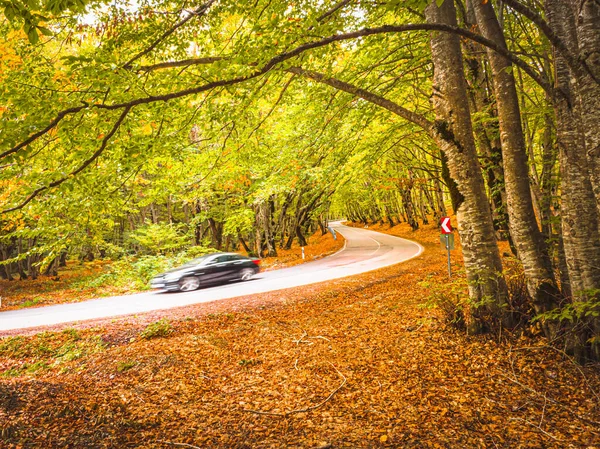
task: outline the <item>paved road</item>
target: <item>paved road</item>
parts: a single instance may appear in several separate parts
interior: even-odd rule
[[[288,268],[261,273],[251,281],[235,283],[183,293],[173,293],[151,292],[89,300],[84,302],[0,312],[0,331],[22,329],[134,314],[177,307],[235,297],[261,293],[306,285],[340,278],[366,272],[408,260],[420,254],[424,249],[415,242],[361,228],[348,227],[338,223],[330,223],[346,240],[345,247],[333,255],[322,259]]]

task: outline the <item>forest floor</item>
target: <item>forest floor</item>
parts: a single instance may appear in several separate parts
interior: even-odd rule
[[[37,279],[9,281],[0,279],[1,311],[82,301],[94,298],[135,293],[149,289],[149,285],[142,288],[135,282],[116,285],[109,283],[102,285],[96,285],[94,281],[110,270],[112,261],[107,259],[100,259],[90,262],[85,261],[69,260],[66,267],[60,269],[57,277],[41,276]],[[334,253],[342,248],[344,244],[343,236],[334,241],[330,233],[323,235],[318,231],[308,238],[308,244],[305,248],[305,260],[301,255],[301,247],[295,242],[290,250],[278,249],[278,256],[264,258],[261,262],[261,270],[267,271],[296,265],[318,259]]]
[[[600,448],[600,371],[598,366],[580,367],[542,338],[529,332],[496,336],[469,336],[446,325],[440,310],[427,307],[433,286],[448,285],[445,252],[440,248],[438,230],[431,225],[412,233],[404,223],[385,231],[418,241],[426,248],[424,254],[407,262],[364,274],[321,284],[197,305],[175,310],[96,323],[94,328],[65,329],[24,337],[0,339],[0,447],[5,448],[130,448],[413,448]],[[455,268],[459,268],[460,249],[454,251]]]

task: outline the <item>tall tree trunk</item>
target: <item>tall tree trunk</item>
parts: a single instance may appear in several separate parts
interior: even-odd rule
[[[465,57],[472,110],[487,117],[485,123],[480,119],[474,121],[473,127],[478,147],[483,157],[482,167],[484,172],[484,179],[487,183],[494,226],[499,240],[509,239],[509,229],[504,175],[502,164],[502,154],[498,121],[496,112],[493,107],[494,103],[491,97],[491,89],[487,75],[489,71],[483,53],[483,47],[472,41],[467,40],[462,44],[465,51]],[[469,28],[474,26],[476,19],[472,0],[467,0],[466,22],[465,26]]]
[[[521,120],[521,115],[512,63],[491,49],[486,49],[493,75],[493,83],[498,113],[506,194],[511,237],[517,249],[517,255],[523,265],[528,290],[537,313],[543,313],[555,308],[559,295],[558,290],[544,238],[538,226],[533,206],[529,178],[529,170],[527,152]],[[479,28],[483,36],[491,40],[501,47],[507,49],[506,43],[491,2],[484,2],[475,0],[473,4]],[[543,327],[549,339],[554,336],[553,326],[548,325]]]
[[[442,179],[448,190],[453,213],[456,214],[458,209],[464,200],[464,198],[457,185],[456,181],[452,178],[448,164],[448,158],[444,151],[440,151],[441,171],[441,175]],[[440,147],[441,150],[441,144]]]
[[[597,206],[600,214],[600,5],[597,0],[570,0],[575,17],[578,46],[577,56],[584,62],[588,70],[578,72],[577,94],[580,103],[582,120],[584,127],[584,132],[587,158],[590,165],[590,175]]]
[[[564,249],[569,274],[570,286],[577,302],[588,302],[592,293],[600,291],[600,253],[599,216],[589,170],[589,160],[586,154],[586,139],[582,127],[582,117],[577,89],[578,74],[569,67],[565,58],[561,52],[556,51],[555,60],[555,69],[556,85],[560,92],[555,99],[555,110],[557,118],[557,136],[559,151],[561,178],[561,214]],[[575,15],[568,4],[560,0],[546,0],[546,11],[551,27],[573,54],[578,54],[578,49]],[[585,360],[587,356],[600,360],[600,342],[593,343],[590,352],[587,347],[587,339],[600,331],[599,318],[588,318],[588,327],[577,334],[570,348],[579,360]]]
[[[214,247],[220,251],[222,247],[222,235],[223,227],[222,223],[218,223],[212,218],[208,218],[208,221],[211,232]]]
[[[10,264],[6,264],[8,265],[0,265],[0,276],[5,279],[10,281],[14,280],[13,279],[10,268]],[[6,260],[10,258],[10,250],[5,247],[4,245],[0,245],[0,261],[2,261]]]
[[[491,215],[473,135],[469,106],[467,100],[467,88],[464,76],[462,55],[458,36],[448,33],[432,33],[431,40],[432,59],[434,66],[433,84],[434,88],[433,103],[436,114],[436,126],[441,148],[447,156],[449,169],[464,199],[457,211],[457,215],[471,302],[471,313],[472,319],[469,325],[471,331],[481,331],[485,326],[485,316],[491,316],[493,320],[501,318],[504,324],[511,324],[503,312],[503,308],[507,301],[507,288],[502,273],[502,265],[496,239]],[[425,13],[428,22],[456,26],[456,12],[452,0],[445,0],[439,8],[435,1],[426,8]]]
[[[434,184],[436,201],[436,207],[438,215],[438,222],[441,217],[447,215],[446,208],[444,202],[444,197],[440,181],[437,177],[433,179]]]

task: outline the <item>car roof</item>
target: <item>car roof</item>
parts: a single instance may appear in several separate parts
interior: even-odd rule
[[[234,252],[219,252],[217,253],[213,253],[207,256],[207,258],[212,257],[210,256],[214,257],[226,255],[232,255],[244,257],[248,257]]]

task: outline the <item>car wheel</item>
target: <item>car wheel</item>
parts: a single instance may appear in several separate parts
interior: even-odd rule
[[[189,277],[185,277],[179,281],[179,289],[184,292],[196,290],[198,289],[200,285],[200,281],[197,277],[193,276],[187,276]]]
[[[246,269],[241,270],[240,274],[240,278],[242,281],[246,281],[251,280],[255,273],[254,270],[253,270],[249,268],[244,268]]]

